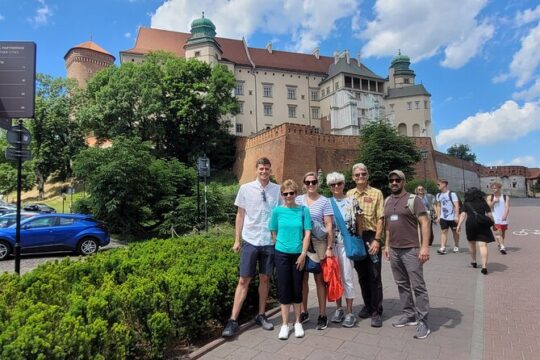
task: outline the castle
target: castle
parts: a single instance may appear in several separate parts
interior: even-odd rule
[[[475,186],[485,189],[495,180],[501,181],[506,192],[516,196],[526,196],[531,185],[540,175],[524,167],[494,172],[478,164],[471,164],[435,151],[432,127],[430,95],[423,85],[415,83],[415,73],[410,67],[410,59],[400,52],[392,60],[387,77],[383,78],[370,70],[356,58],[352,58],[347,50],[329,57],[320,55],[316,48],[311,55],[274,50],[270,42],[265,49],[249,47],[244,39],[240,40],[216,37],[216,29],[213,23],[204,17],[192,21],[190,34],[149,28],[140,28],[134,47],[120,52],[120,62],[139,62],[151,51],[164,50],[185,58],[196,58],[211,65],[224,64],[236,77],[235,95],[239,101],[240,113],[228,118],[233,124],[232,131],[237,137],[237,157],[234,170],[241,183],[250,180],[253,176],[251,169],[256,157],[264,155],[270,157],[277,180],[288,178],[300,179],[303,173],[319,169],[324,171],[345,170],[355,160],[358,149],[358,136],[363,124],[373,119],[385,118],[396,127],[401,134],[412,137],[419,148],[426,150],[424,158],[416,167],[416,177],[425,179],[447,178],[455,190]],[[86,42],[69,50],[65,55],[67,76],[76,78],[81,86],[98,70],[114,63],[114,57],[93,42]]]

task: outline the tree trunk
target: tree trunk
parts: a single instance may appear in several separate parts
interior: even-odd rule
[[[38,198],[40,201],[43,200],[45,191],[45,181],[43,176],[38,170],[36,174],[37,180],[37,184],[39,195],[38,193]]]

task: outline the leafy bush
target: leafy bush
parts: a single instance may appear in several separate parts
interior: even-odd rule
[[[230,232],[219,240],[208,236],[193,236],[164,240],[152,240],[98,254],[80,261],[65,260],[47,263],[20,277],[8,274],[0,275],[0,359],[118,359],[133,358],[156,359],[163,358],[164,350],[177,338],[191,341],[209,333],[215,320],[224,321],[229,316],[237,280],[238,255],[231,252],[232,236]],[[256,296],[249,296],[247,305],[256,305]],[[250,294],[257,294],[252,287]]]

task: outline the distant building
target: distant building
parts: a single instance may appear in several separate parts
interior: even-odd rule
[[[114,65],[115,57],[109,53],[97,44],[91,41],[88,41],[75,46],[68,50],[64,57],[67,74],[67,78],[72,78],[77,80],[80,87],[85,87],[88,80],[96,73],[106,67]]]

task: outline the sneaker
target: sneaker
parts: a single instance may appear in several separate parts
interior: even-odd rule
[[[296,338],[300,338],[304,337],[304,331],[303,327],[301,323],[295,323],[294,328],[294,333]]]
[[[222,337],[227,338],[233,337],[238,331],[239,330],[239,326],[237,321],[230,318],[227,322],[225,327],[222,333]]]
[[[306,312],[301,312],[300,317],[300,323],[304,324],[305,323],[309,321],[309,314],[306,310]]]
[[[423,339],[427,338],[431,331],[430,331],[429,327],[425,321],[421,320],[422,321],[419,321],[417,326],[416,328],[416,332],[414,336],[415,339]]]
[[[377,314],[376,314],[372,316],[371,321],[371,327],[377,327],[375,328],[382,327],[382,320],[381,315]]]
[[[289,335],[289,329],[288,325],[282,325],[279,333],[278,338],[282,340],[287,340]]]
[[[443,255],[447,253],[446,248],[441,247],[441,248],[437,250],[437,253],[441,255]]]
[[[328,325],[328,321],[327,316],[323,315],[319,315],[316,328],[318,330],[322,330],[326,329]]]
[[[371,313],[370,312],[366,306],[364,306],[359,313],[358,316],[363,319],[366,319],[371,317]]]
[[[459,253],[459,247],[455,246],[453,249],[454,254],[455,253]]]
[[[406,316],[407,315],[403,315],[400,319],[397,320],[392,323],[392,326],[396,328],[399,328],[407,326],[414,326],[418,324],[418,323],[415,318]]]
[[[270,322],[268,320],[265,314],[258,314],[255,319],[255,323],[263,328],[263,329],[268,330],[272,330],[274,329],[274,325]]]
[[[500,249],[500,253],[504,255],[505,255],[507,254],[506,249],[504,246],[501,246]]]
[[[344,319],[345,316],[344,311],[342,308],[338,308],[335,312],[333,318],[332,316],[331,322],[336,323],[341,323]]]
[[[343,327],[350,328],[354,327],[354,326],[356,323],[356,317],[351,313],[350,313],[346,315],[342,324]]]

